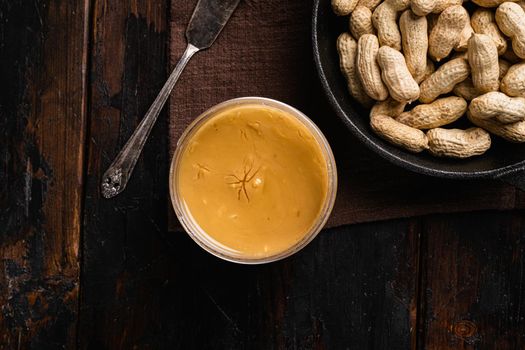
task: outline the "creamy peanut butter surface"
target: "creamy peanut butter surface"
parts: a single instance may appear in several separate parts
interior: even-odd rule
[[[328,180],[327,162],[317,141],[309,129],[293,116],[275,108],[253,104],[237,106],[221,111],[203,123],[191,137],[181,155],[178,171],[178,178],[174,181],[184,204],[195,221],[207,235],[225,248],[247,258],[261,258],[282,252],[293,246],[305,236],[319,218],[323,205],[327,198]]]

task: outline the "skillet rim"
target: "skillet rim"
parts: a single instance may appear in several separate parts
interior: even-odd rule
[[[319,6],[321,1],[327,0],[314,0],[312,15],[312,43],[313,53],[317,74],[321,82],[325,95],[328,99],[330,104],[338,116],[356,137],[370,149],[392,163],[403,168],[408,169],[417,173],[444,178],[460,178],[464,179],[483,178],[497,178],[521,172],[525,170],[525,159],[521,161],[502,167],[499,167],[488,170],[476,171],[441,170],[421,165],[417,162],[410,161],[400,156],[393,153],[372,139],[370,131],[364,132],[353,122],[351,116],[344,111],[342,106],[335,96],[323,68],[321,54],[319,50],[318,21]],[[408,153],[400,148],[401,154]]]

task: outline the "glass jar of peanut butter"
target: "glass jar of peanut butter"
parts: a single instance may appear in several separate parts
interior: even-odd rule
[[[256,97],[248,97],[229,100],[210,109],[201,115],[188,127],[179,140],[170,168],[170,193],[174,209],[184,229],[199,245],[212,254],[229,261],[248,264],[266,263],[284,258],[300,250],[312,240],[326,223],[334,204],[337,185],[337,175],[335,161],[329,145],[322,133],[312,121],[295,108],[271,99]]]

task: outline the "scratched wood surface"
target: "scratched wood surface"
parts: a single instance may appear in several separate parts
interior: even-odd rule
[[[166,1],[93,1],[92,49],[90,55],[90,136],[87,142],[88,156],[83,238],[83,266],[79,331],[79,344],[81,348],[107,349],[156,347],[155,342],[158,335],[149,330],[162,331],[153,325],[169,326],[159,317],[163,307],[159,295],[167,278],[164,260],[169,255],[163,251],[167,211],[166,195],[167,189],[167,171],[166,116],[162,114],[151,135],[125,192],[113,200],[102,200],[99,189],[101,176],[129,137],[155,97],[166,78],[167,41],[166,28],[168,7]]]
[[[50,0],[46,1],[2,0],[0,6],[0,247],[0,348],[8,349],[73,347],[76,343],[76,327],[78,316],[79,270],[79,243],[80,237],[86,107],[85,75],[87,47],[87,1],[73,1]]]
[[[421,277],[419,344],[421,348],[436,349],[525,349],[525,290],[524,286],[525,260],[525,211],[502,213],[472,213],[460,216],[438,216],[423,220],[421,242]]]
[[[166,114],[160,117],[126,192],[112,201],[99,198],[99,179],[148,107],[167,75],[168,1],[0,1],[0,133],[0,345],[0,349],[54,349],[61,348],[106,349],[245,349],[519,349],[525,346],[523,267],[525,263],[525,214],[524,210],[476,212],[450,215],[436,215],[340,227],[324,231],[304,251],[284,261],[262,266],[241,266],[221,261],[204,252],[185,233],[168,233],[167,188],[168,143]],[[381,162],[364,148],[356,163]]]

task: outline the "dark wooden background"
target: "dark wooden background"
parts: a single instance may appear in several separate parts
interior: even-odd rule
[[[493,211],[431,216],[347,226],[324,231],[304,251],[284,261],[262,266],[241,266],[221,261],[207,254],[184,234],[167,232],[167,120],[165,114],[154,129],[126,191],[113,201],[101,200],[99,192],[100,177],[137,124],[167,76],[168,0],[99,1],[95,0],[0,0],[0,349],[48,349],[67,348],[100,349],[207,349],[270,348],[311,349],[521,349],[525,347],[525,211]]]

